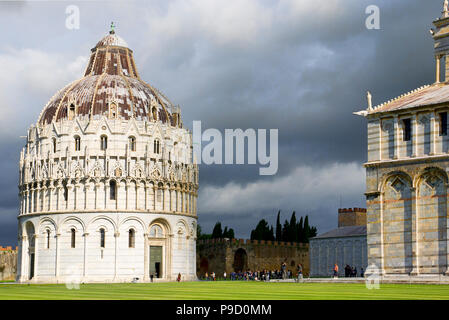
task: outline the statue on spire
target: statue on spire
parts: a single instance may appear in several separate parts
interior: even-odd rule
[[[372,96],[370,92],[371,91],[367,91],[367,102],[368,106],[367,110],[372,110]]]
[[[115,26],[113,22],[111,22],[111,27],[110,25],[111,30],[110,28],[110,34],[115,34],[114,27],[115,29]]]
[[[445,18],[449,17],[449,1],[447,0],[444,1],[443,10],[443,18]]]

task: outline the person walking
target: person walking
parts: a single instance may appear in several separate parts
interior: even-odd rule
[[[282,274],[282,279],[284,279],[285,280],[287,276],[286,271],[286,265],[284,261],[281,266]]]
[[[298,282],[303,280],[302,267],[302,265],[300,264],[298,264],[297,269],[297,280]]]
[[[181,280],[181,273],[178,273],[177,280],[177,282],[180,282]]]
[[[226,272],[225,270],[223,276],[224,276],[224,280],[226,280],[227,275]]]
[[[335,264],[333,270],[333,274],[334,278],[338,278],[338,266],[339,265]]]

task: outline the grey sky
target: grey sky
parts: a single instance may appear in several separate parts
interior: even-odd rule
[[[82,76],[90,50],[108,31],[111,20],[117,25],[116,31],[132,48],[141,77],[162,91],[175,103],[181,105],[184,123],[191,128],[193,120],[202,120],[203,128],[279,128],[279,170],[276,176],[259,176],[257,166],[200,166],[199,222],[204,231],[210,231],[217,220],[235,229],[237,236],[246,238],[259,219],[264,218],[273,224],[279,208],[283,219],[289,218],[293,209],[300,215],[309,214],[311,223],[318,226],[320,233],[335,227],[340,198],[343,207],[364,206],[364,173],[362,165],[366,157],[366,130],[364,120],[351,114],[366,106],[365,94],[368,89],[372,92],[374,105],[434,81],[433,41],[428,31],[433,20],[440,15],[443,1],[398,0],[394,1],[334,0],[232,1],[202,0],[165,1],[64,1],[0,2],[0,28],[2,41],[0,45],[0,154],[0,169],[3,175],[0,183],[0,244],[16,244],[18,157],[27,128],[36,121],[40,112],[54,93],[68,83]],[[374,3],[380,7],[381,30],[366,30],[365,25],[365,7]],[[80,30],[67,30],[65,8],[73,3],[80,8]]]

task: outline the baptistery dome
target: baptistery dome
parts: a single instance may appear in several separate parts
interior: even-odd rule
[[[193,163],[192,134],[182,126],[180,109],[158,90],[142,80],[137,70],[132,51],[124,40],[112,31],[91,49],[91,55],[83,77],[67,85],[52,97],[42,111],[36,124],[28,130],[27,141],[20,158],[20,175],[19,254],[18,281],[45,282],[79,281],[88,282],[109,282],[163,280],[174,280],[179,273],[185,279],[196,279],[196,203],[198,187],[198,167]]]

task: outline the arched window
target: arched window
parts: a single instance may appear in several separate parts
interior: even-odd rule
[[[76,242],[75,243],[76,239],[76,231],[73,227],[71,230],[71,248],[75,248]]]
[[[69,120],[70,120],[74,119],[75,115],[75,105],[73,104],[71,104],[69,108],[69,111],[68,116]]]
[[[160,225],[153,225],[150,229],[150,237],[155,238],[160,238],[164,237],[163,230]]]
[[[101,150],[106,150],[107,148],[107,136],[103,135],[102,135],[100,139],[101,140],[101,144],[100,146]]]
[[[116,200],[117,192],[116,193],[117,189],[117,186],[116,181],[112,180],[111,180],[109,184],[110,190],[110,200]]]
[[[134,229],[130,229],[129,232],[129,248],[134,248],[135,246],[135,231]]]
[[[75,151],[80,151],[81,147],[81,140],[79,136],[76,136],[74,137],[75,141]]]
[[[47,235],[47,249],[51,248],[50,247],[50,230],[47,229],[46,231]]]
[[[100,246],[101,248],[105,248],[105,229],[101,228],[100,231]]]
[[[57,151],[56,146],[57,146],[56,142],[56,138],[52,138],[53,149],[53,153],[56,153],[56,149]]]
[[[117,118],[117,105],[115,103],[111,103],[109,106],[110,110],[110,118],[115,119]]]
[[[155,154],[159,154],[160,152],[160,141],[157,139],[155,139],[154,142],[154,152]]]
[[[130,151],[136,151],[136,138],[132,136],[130,137],[129,138],[129,147]]]
[[[157,119],[157,111],[156,107],[153,107],[152,110],[152,117],[155,122]]]

